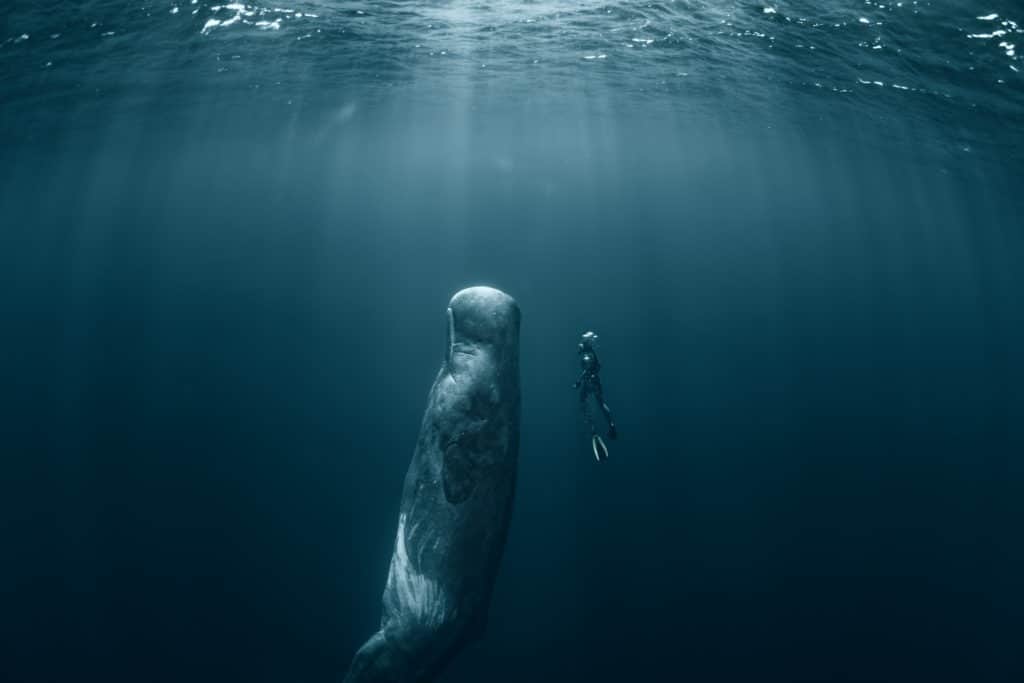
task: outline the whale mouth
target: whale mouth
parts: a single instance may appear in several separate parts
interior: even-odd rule
[[[447,330],[447,345],[445,361],[450,370],[451,368],[454,352],[455,337],[454,322],[454,314],[452,309],[449,305],[446,312],[448,325]]]

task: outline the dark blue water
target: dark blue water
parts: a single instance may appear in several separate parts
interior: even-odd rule
[[[444,304],[463,285],[492,284],[517,297],[522,309],[523,426],[517,503],[486,636],[455,662],[443,681],[1020,681],[1024,675],[1024,546],[1024,220],[1024,10],[1017,2],[290,2],[277,6],[174,2],[13,2],[0,9],[0,673],[2,681],[336,681],[377,623],[403,478],[444,342]],[[608,463],[594,463],[577,414],[575,341],[585,328],[600,333],[605,392],[622,432]]]

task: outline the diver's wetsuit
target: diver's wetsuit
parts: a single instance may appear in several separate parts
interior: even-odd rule
[[[582,368],[582,372],[574,387],[580,389],[580,402],[583,413],[593,435],[598,434],[587,405],[588,395],[593,394],[608,424],[608,437],[612,439],[617,438],[617,433],[610,409],[604,400],[601,382],[599,374],[601,366],[596,353],[592,345],[584,341],[579,344],[578,351]]]

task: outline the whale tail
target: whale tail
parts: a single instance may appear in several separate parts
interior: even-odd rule
[[[601,462],[608,459],[609,456],[609,452],[607,447],[600,435],[596,434],[592,436],[592,446],[593,452],[597,461]]]

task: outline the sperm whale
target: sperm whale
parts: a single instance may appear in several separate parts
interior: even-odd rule
[[[431,389],[415,449],[404,483],[394,548],[384,592],[381,628],[358,650],[344,683],[419,683],[432,680],[461,648],[484,631],[493,586],[506,540],[514,495],[519,445],[520,409],[519,348],[520,310],[513,297],[490,287],[474,287],[457,292],[447,308],[447,354]]]

